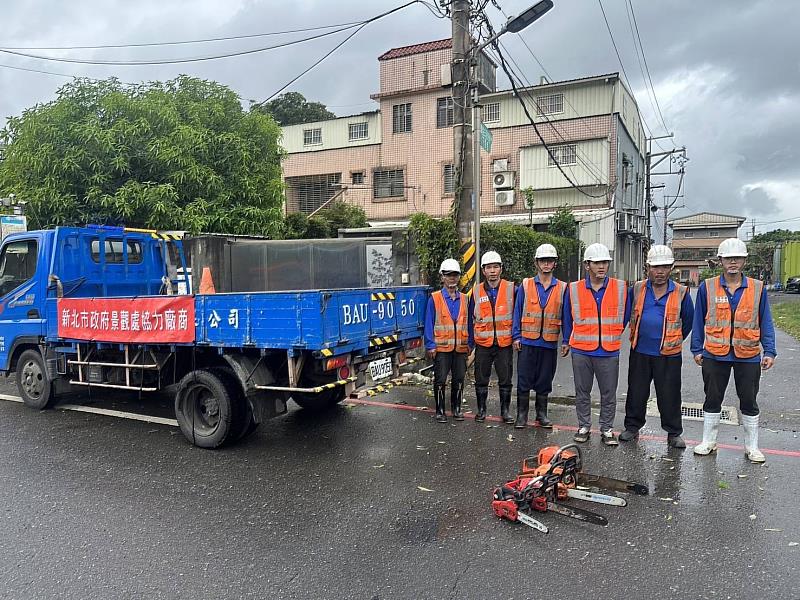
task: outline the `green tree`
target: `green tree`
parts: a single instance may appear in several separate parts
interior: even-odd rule
[[[792,231],[784,229],[778,229],[772,231],[761,233],[752,238],[751,243],[782,242],[796,240],[800,240],[800,231]]]
[[[278,144],[280,129],[268,115],[243,111],[239,99],[231,89],[216,83],[183,76],[170,81],[128,86],[114,79],[99,81],[77,79],[58,90],[56,100],[29,108],[20,116],[10,118],[0,134],[0,144],[5,144],[0,163],[0,195],[14,194],[25,201],[31,227],[104,222],[139,227],[273,236],[281,234],[283,193],[280,164],[282,152]]]
[[[550,218],[548,232],[555,236],[572,238],[576,237],[577,230],[576,223],[572,210],[565,206],[558,209]]]
[[[317,215],[325,219],[329,224],[331,236],[337,237],[338,233],[338,229],[364,227],[368,226],[368,221],[365,211],[359,206],[352,205],[342,201],[337,201],[332,203],[329,207],[320,211]]]
[[[279,125],[284,126],[325,120],[335,118],[335,114],[327,110],[324,104],[317,102],[309,102],[300,92],[287,92],[264,104],[253,104],[253,111],[271,115]]]

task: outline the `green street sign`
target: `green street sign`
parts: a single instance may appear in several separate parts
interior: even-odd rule
[[[481,122],[480,125],[480,147],[484,149],[487,153],[491,152],[492,140],[492,135],[489,129]]]

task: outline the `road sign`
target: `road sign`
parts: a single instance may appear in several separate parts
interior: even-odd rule
[[[487,153],[491,152],[492,140],[492,135],[489,129],[481,122],[480,127],[480,145]]]

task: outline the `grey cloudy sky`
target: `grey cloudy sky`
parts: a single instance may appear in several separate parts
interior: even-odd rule
[[[683,214],[707,210],[755,218],[758,232],[781,227],[800,230],[800,164],[796,142],[800,137],[800,6],[796,0],[727,0],[721,3],[692,0],[632,0],[655,90],[675,145],[687,147],[688,158]],[[3,3],[0,48],[159,42],[249,34],[362,20],[404,3],[400,0],[293,0],[137,0],[90,0],[68,3],[51,0]],[[14,67],[101,78],[114,75],[127,82],[167,79],[183,74],[216,80],[234,89],[244,101],[265,99],[347,36],[346,32],[288,48],[215,61],[170,65],[109,67],[50,62],[0,53],[0,117],[18,115],[27,107],[50,100],[68,78],[7,68]],[[376,108],[368,96],[378,88],[378,55],[391,48],[450,36],[450,22],[438,19],[418,3],[371,25],[289,88],[328,105],[338,116]],[[567,79],[620,70],[597,0],[555,0],[555,9],[521,34],[554,79]],[[140,60],[207,55],[274,44],[294,36],[279,36],[229,42],[150,48],[28,51],[51,56],[113,60]],[[640,110],[655,135],[665,134],[650,102],[636,55],[625,0],[602,0]],[[508,33],[503,43],[531,81],[538,81],[542,71],[520,40]],[[507,14],[517,14],[533,0],[497,0]],[[490,5],[489,14],[496,26],[503,22],[503,16]]]

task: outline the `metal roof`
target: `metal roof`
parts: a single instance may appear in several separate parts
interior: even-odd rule
[[[718,213],[706,212],[701,212],[670,220],[666,222],[674,227],[687,227],[722,226],[726,225],[739,227],[746,219],[745,217]]]

